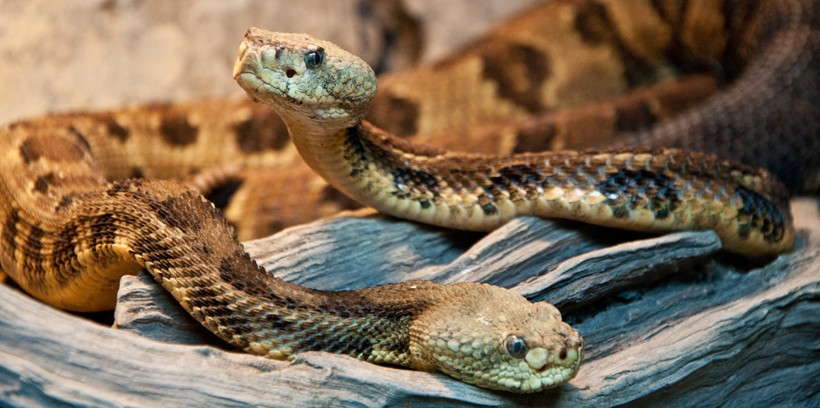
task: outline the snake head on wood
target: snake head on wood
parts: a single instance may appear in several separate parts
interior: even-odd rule
[[[567,382],[575,376],[584,354],[583,340],[577,331],[562,321],[560,312],[551,304],[544,302],[531,303],[523,297],[501,288],[484,284],[468,283],[449,288],[454,296],[428,308],[410,327],[410,349],[415,368],[440,371],[466,382],[488,388],[519,392],[536,392]]]

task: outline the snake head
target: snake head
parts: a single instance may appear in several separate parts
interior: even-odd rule
[[[365,113],[377,90],[377,81],[374,73],[367,63],[350,53],[329,42],[316,39],[306,34],[275,33],[253,27],[248,30],[240,47],[233,74],[234,78],[253,100],[268,103],[288,122],[334,122],[334,126],[348,126],[357,122]]]
[[[554,306],[545,302],[532,303],[512,291],[484,284],[468,283],[449,286],[448,296],[422,314],[411,326],[411,344],[410,348],[415,368],[440,371],[463,381],[483,387],[521,393],[536,392],[565,383],[574,377],[583,358],[583,340],[577,331],[562,321],[560,313]]]

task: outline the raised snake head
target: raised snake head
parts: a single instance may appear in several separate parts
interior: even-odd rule
[[[313,122],[343,128],[353,125],[365,114],[377,90],[376,77],[370,66],[359,58],[332,43],[316,39],[306,34],[275,33],[252,27],[247,32],[239,50],[239,55],[233,71],[234,78],[253,100],[272,105],[288,124]]]

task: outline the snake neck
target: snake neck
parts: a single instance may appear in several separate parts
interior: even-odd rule
[[[348,294],[315,290],[286,282],[264,271],[246,254],[242,245],[237,241],[233,230],[215,208],[191,191],[172,200],[163,200],[159,215],[166,234],[138,237],[133,246],[136,257],[193,317],[218,336],[237,347],[251,353],[278,359],[290,358],[300,352],[318,350],[349,355],[367,361],[409,366],[411,359],[408,348],[410,326],[415,316],[427,303],[422,295],[416,298],[416,303],[398,301],[385,293],[405,290],[397,287],[382,288]],[[390,336],[361,335],[360,327],[369,327],[376,333],[390,333]],[[384,291],[384,298],[370,293]],[[435,292],[437,285],[430,285],[429,292]]]
[[[0,201],[0,212],[5,220],[0,244],[2,268],[27,292],[59,308],[80,311],[109,310],[113,307],[120,278],[146,269],[196,320],[223,340],[245,351],[277,359],[286,359],[302,351],[319,350],[349,355],[367,361],[414,367],[410,350],[412,326],[417,315],[434,302],[447,299],[442,285],[426,282],[410,282],[350,292],[331,292],[314,290],[283,281],[264,271],[245,253],[232,228],[215,208],[195,192],[166,181],[128,180],[88,192],[66,195],[56,204],[41,200],[40,205],[54,210],[48,218],[13,199],[15,193]],[[367,327],[372,334],[362,335],[361,327]],[[7,190],[9,183],[2,183],[0,190]]]
[[[169,181],[137,179],[106,183],[100,176],[84,138],[77,130],[33,133],[7,128],[0,139],[0,148],[6,155],[0,166],[0,267],[28,293],[54,306],[75,311],[97,311],[113,309],[120,277],[147,269],[195,319],[221,338],[243,350],[282,359],[304,350],[327,350],[371,361],[410,365],[408,350],[410,326],[417,313],[425,308],[441,289],[439,284],[418,284],[413,297],[387,294],[410,290],[403,286],[383,287],[347,294],[318,291],[285,282],[262,270],[245,252],[234,231],[217,209],[194,191]],[[392,333],[391,338],[356,334],[360,327],[372,327],[376,333]]]

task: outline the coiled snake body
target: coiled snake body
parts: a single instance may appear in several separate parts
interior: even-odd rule
[[[196,192],[172,182],[143,179],[108,182],[98,173],[87,135],[73,126],[33,127],[21,122],[5,127],[0,140],[5,156],[0,174],[0,214],[3,222],[0,243],[0,264],[25,291],[55,306],[71,310],[102,310],[111,308],[120,276],[145,268],[203,325],[226,341],[246,351],[275,358],[288,358],[304,350],[323,350],[349,354],[368,361],[443,372],[479,386],[519,392],[533,392],[560,384],[575,376],[583,354],[583,342],[576,331],[561,321],[559,311],[545,303],[534,303],[506,290],[483,284],[444,285],[418,281],[345,292],[316,291],[287,283],[264,272],[250,259],[219,212]],[[495,157],[457,154],[413,145],[361,121],[376,90],[375,76],[365,63],[334,45],[305,35],[277,34],[251,28],[242,44],[234,76],[253,99],[270,104],[285,120],[298,149],[308,164],[340,190],[389,214],[449,227],[487,230],[521,213],[560,217],[638,230],[715,229],[728,250],[755,256],[776,254],[791,249],[794,234],[787,205],[787,190],[767,172],[705,154],[665,148],[632,148],[580,153],[566,152]],[[116,122],[102,125],[117,134]]]

